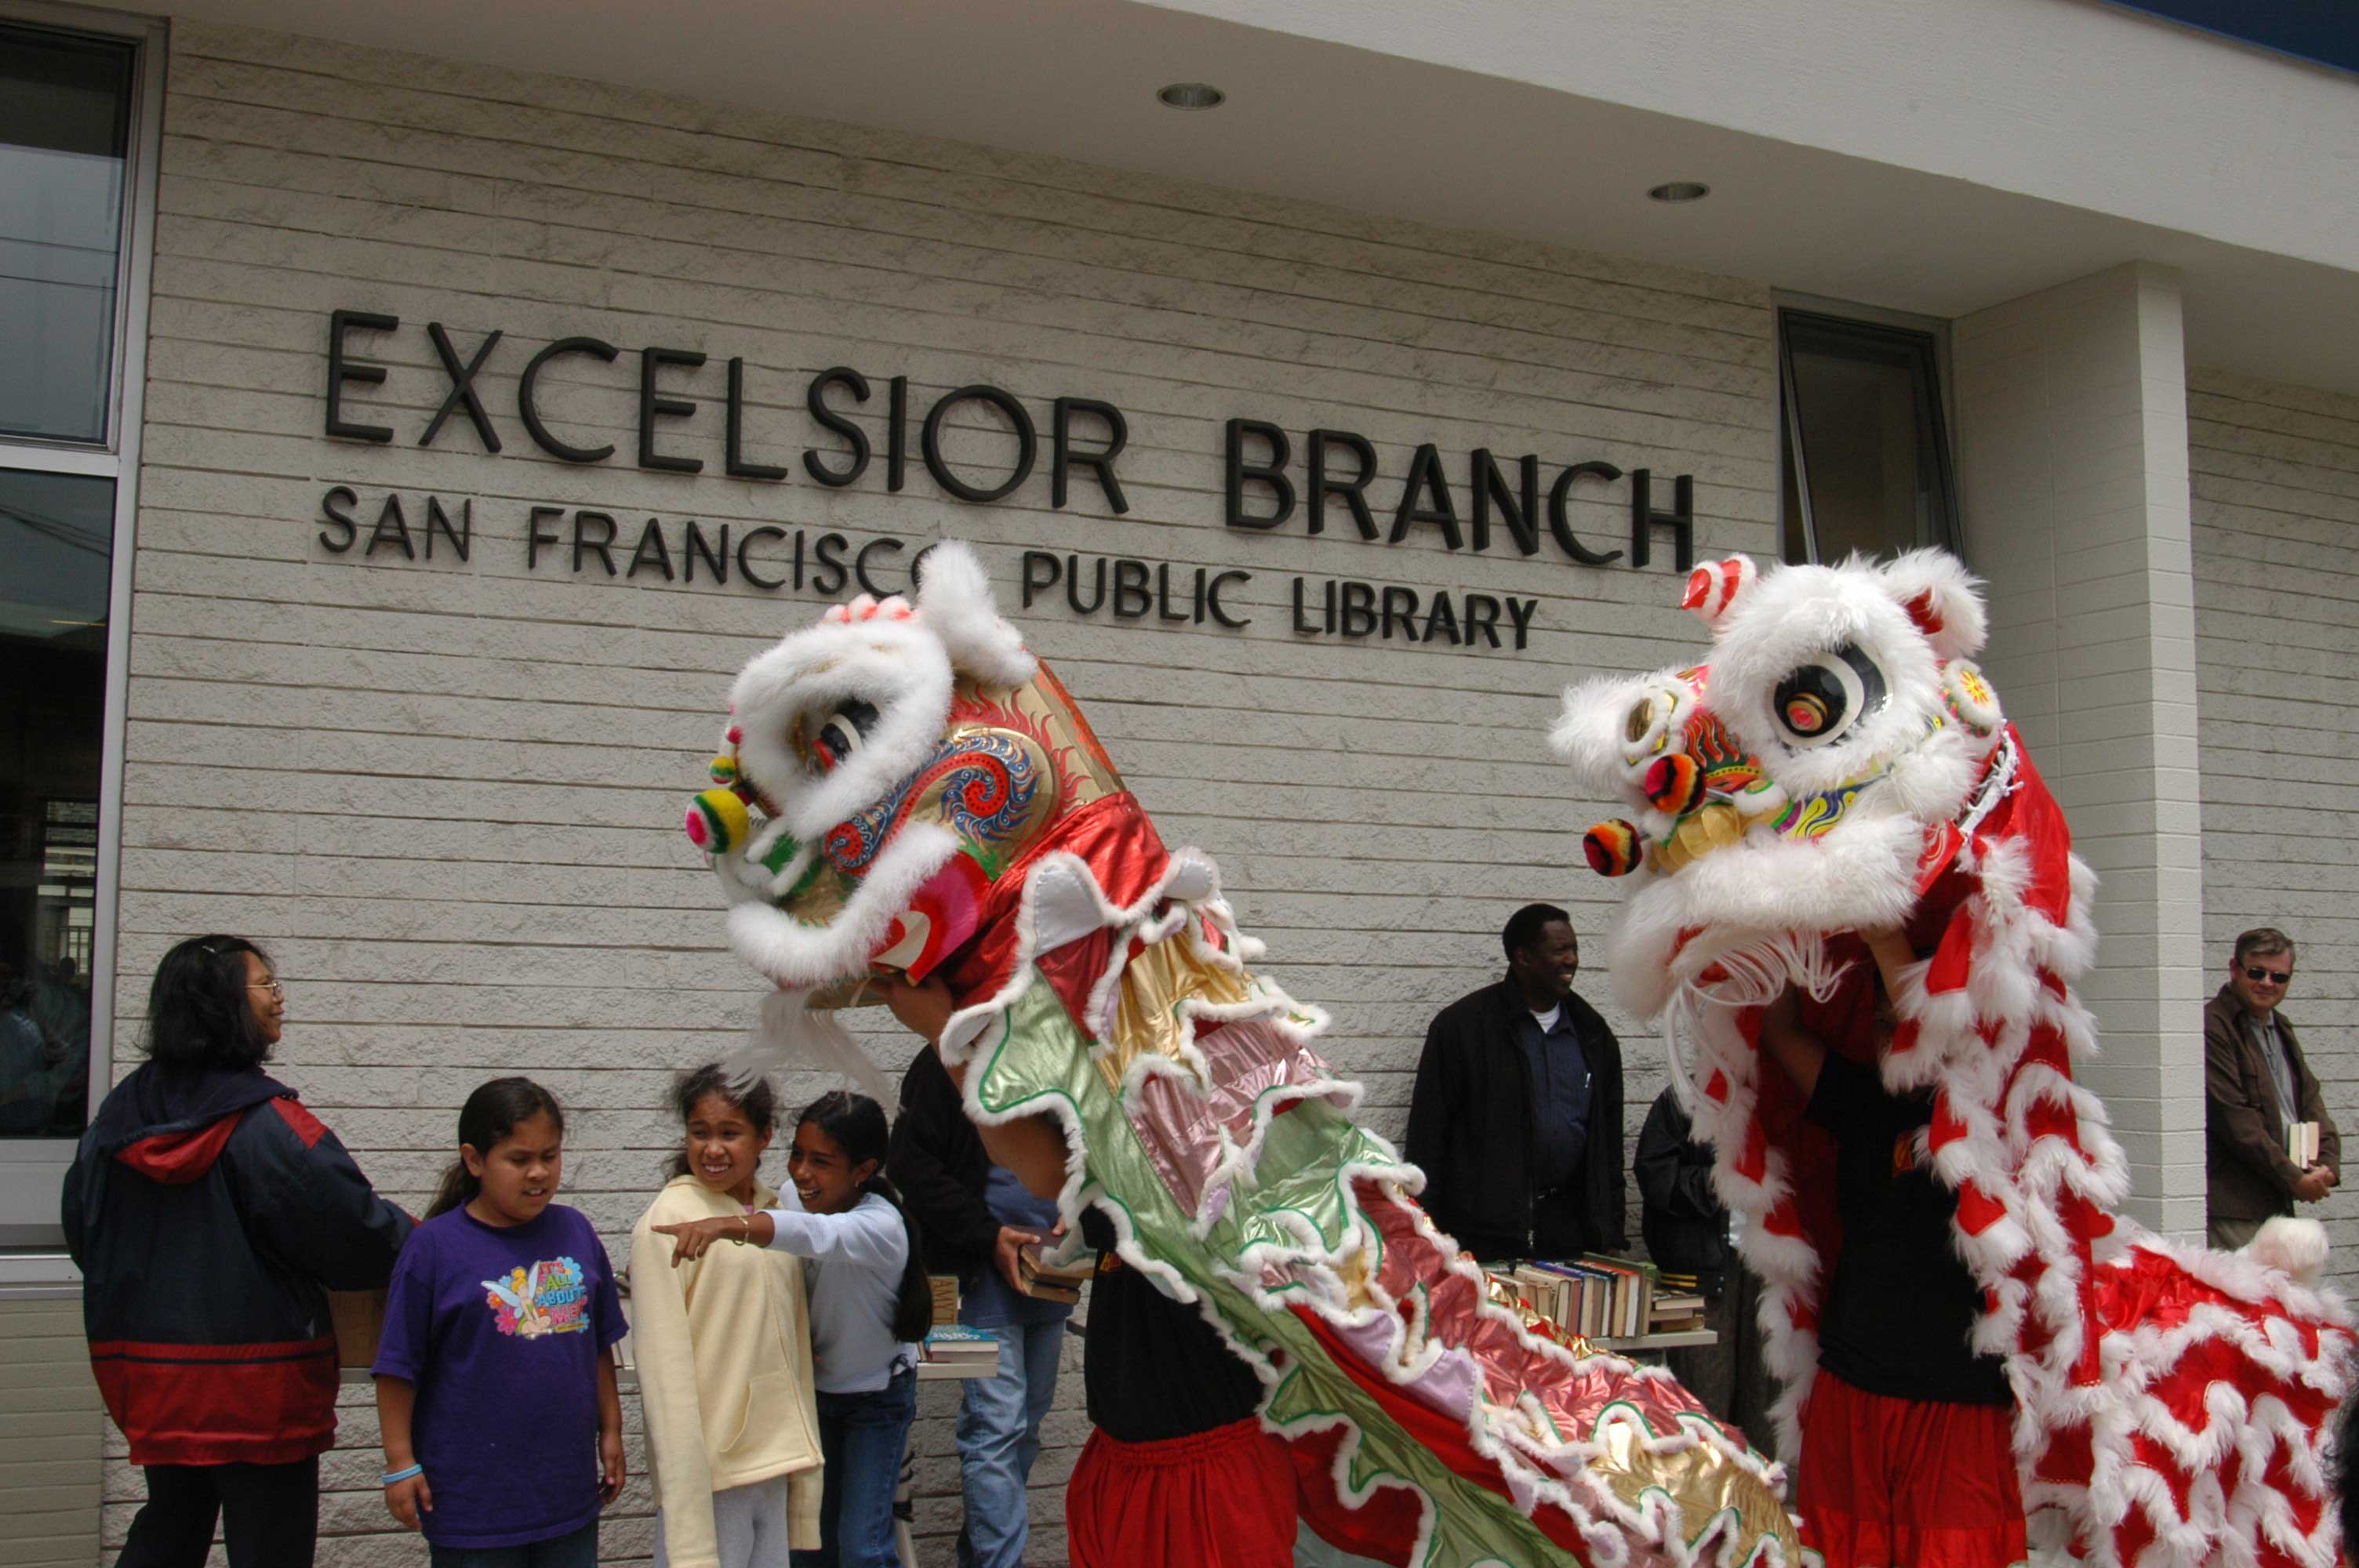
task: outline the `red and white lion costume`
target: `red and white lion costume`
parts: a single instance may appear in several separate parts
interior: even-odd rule
[[[1816,1366],[1816,1311],[1839,1244],[1831,1141],[1802,1119],[1800,1096],[1756,1049],[1762,1008],[1791,981],[1804,991],[1804,1026],[1854,1059],[1876,1060],[1888,1088],[1934,1091],[1924,1153],[1958,1201],[1951,1241],[1985,1294],[1973,1345],[2002,1357],[2017,1402],[2013,1438],[2034,1539],[2102,1564],[2334,1565],[2339,1543],[2326,1434],[2352,1380],[2354,1338],[2343,1303],[2287,1271],[2314,1273],[2324,1246],[2315,1226],[2280,1220],[2244,1254],[2212,1252],[2149,1235],[2117,1212],[2130,1181],[2100,1100],[2072,1081],[2071,1061],[2095,1054],[2093,1025],[2074,988],[2095,957],[2092,872],[2072,852],[2063,816],[1971,657],[1981,650],[1986,622],[1975,582],[1947,555],[1922,550],[1890,563],[1756,569],[1742,557],[1697,568],[1685,599],[1714,633],[1709,665],[1593,680],[1568,691],[1555,745],[1593,789],[1631,799],[1640,815],[1592,828],[1586,845],[1596,870],[1634,876],[1611,950],[1616,1000],[1636,1015],[1662,1018],[1698,1139],[1713,1144],[1716,1190],[1743,1218],[1742,1255],[1762,1280],[1769,1363],[1787,1386],[1776,1412],[1777,1444],[1790,1460]],[[1903,925],[1920,954],[1878,1028],[1874,972],[1854,931]]]

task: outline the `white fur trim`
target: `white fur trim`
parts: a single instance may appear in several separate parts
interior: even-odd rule
[[[880,802],[935,750],[947,722],[954,675],[941,642],[915,620],[823,622],[787,638],[748,662],[733,685],[731,697],[742,775],[773,805],[797,838],[808,845],[853,813]],[[876,722],[853,752],[830,773],[812,774],[788,739],[797,719],[812,729],[838,705],[853,698],[876,708]]]
[[[953,666],[987,686],[1019,687],[1037,676],[1037,660],[1025,649],[1020,633],[998,613],[986,572],[973,547],[961,540],[944,540],[927,552],[918,589],[917,612],[926,627],[940,639]]]
[[[1935,654],[1944,660],[1975,656],[1984,645],[1988,622],[1981,593],[1982,585],[1953,555],[1937,548],[1922,548],[1906,553],[1883,567],[1880,571],[1888,592],[1907,609],[1921,600],[1924,613],[1940,622],[1939,630],[1925,633]]]
[[[780,986],[807,989],[864,974],[869,957],[916,891],[959,850],[959,839],[950,829],[929,821],[905,823],[876,857],[842,911],[824,926],[799,921],[760,897],[748,897],[732,905],[725,921],[732,946],[741,959]]]
[[[2267,1220],[2243,1252],[2266,1267],[2277,1269],[2307,1287],[2315,1288],[2322,1276],[2329,1251],[2329,1238],[2323,1225],[2304,1217],[2280,1216]]]

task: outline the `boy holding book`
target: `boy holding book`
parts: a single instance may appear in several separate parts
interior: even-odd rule
[[[1025,1256],[1058,1222],[1056,1205],[1029,1194],[1010,1172],[992,1162],[959,1099],[959,1092],[934,1051],[919,1051],[905,1076],[888,1159],[890,1173],[922,1227],[930,1271],[958,1274],[962,1288],[959,1323],[995,1336],[1000,1346],[995,1375],[963,1381],[956,1439],[961,1456],[964,1515],[957,1556],[962,1568],[1021,1568],[1028,1538],[1027,1480],[1038,1449],[1041,1423],[1053,1400],[1070,1300],[1033,1294],[1026,1287]]]

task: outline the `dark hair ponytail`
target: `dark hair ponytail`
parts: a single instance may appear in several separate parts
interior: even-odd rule
[[[484,1158],[521,1123],[546,1113],[561,1136],[564,1121],[561,1107],[549,1091],[527,1077],[512,1076],[487,1081],[472,1092],[458,1116],[458,1141]],[[481,1179],[468,1171],[463,1155],[448,1166],[426,1217],[431,1219],[472,1201],[481,1191]]]
[[[880,1196],[895,1207],[902,1221],[908,1248],[892,1326],[897,1341],[922,1341],[933,1324],[933,1298],[925,1268],[919,1227],[885,1173],[884,1164],[889,1142],[889,1127],[882,1106],[870,1097],[839,1089],[823,1096],[804,1108],[797,1122],[814,1124],[840,1147],[853,1166],[874,1160],[877,1171],[861,1184],[860,1191]]]
[[[776,1120],[776,1097],[767,1077],[757,1077],[742,1089],[723,1065],[715,1061],[676,1077],[670,1088],[670,1103],[684,1128],[703,1098],[716,1095],[744,1113],[758,1136],[772,1132]],[[671,1161],[668,1174],[675,1178],[691,1173],[690,1162],[684,1147]]]

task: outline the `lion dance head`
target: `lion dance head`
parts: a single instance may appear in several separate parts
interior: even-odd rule
[[[1777,1436],[1790,1455],[1816,1365],[1816,1315],[1839,1243],[1830,1140],[1804,1120],[1793,1085],[1756,1051],[1763,1007],[1791,986],[1800,991],[1804,1023],[1838,1051],[1877,1066],[1888,1088],[1930,1095],[1924,1153],[1957,1204],[1950,1240],[1984,1292],[1973,1347],[2002,1358],[2016,1401],[2015,1447],[2035,1538],[2101,1563],[2335,1563],[2338,1534],[2321,1447],[2331,1414],[2350,1386],[2354,1340],[2343,1304],[2267,1263],[2268,1247],[2224,1255],[2151,1236],[2120,1213],[2130,1176],[2100,1101],[2071,1076],[2096,1040],[2076,985],[2094,958],[2093,875],[2072,851],[2065,819],[1974,658],[1987,632],[1977,584],[1952,557],[1925,549],[1892,560],[1759,570],[1741,557],[1696,568],[1682,600],[1713,635],[1708,661],[1642,676],[1599,676],[1569,690],[1553,743],[1589,790],[1626,800],[1632,813],[1589,828],[1583,849],[1593,871],[1629,880],[1611,951],[1616,999],[1636,1014],[1662,1019],[1680,1093],[1715,1152],[1714,1187],[1745,1218],[1742,1251],[1765,1283],[1763,1322],[1772,1367],[1786,1383]],[[1902,927],[1919,959],[1884,997],[1855,933]]]

